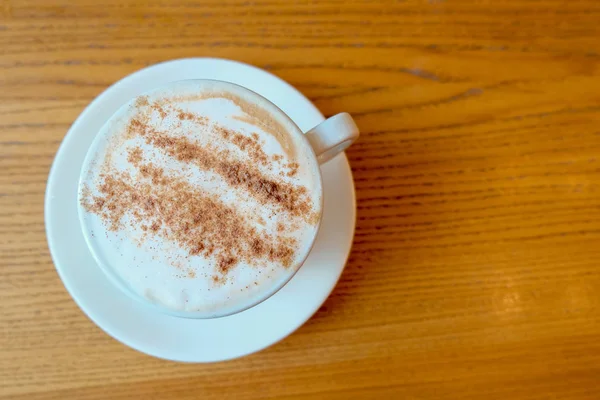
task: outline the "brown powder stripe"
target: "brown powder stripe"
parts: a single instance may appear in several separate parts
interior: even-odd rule
[[[263,204],[269,203],[288,212],[293,216],[303,218],[308,221],[314,220],[313,210],[308,191],[304,186],[294,185],[275,178],[267,178],[257,169],[247,163],[231,159],[228,152],[212,148],[206,145],[200,145],[184,137],[171,137],[165,132],[159,131],[148,125],[143,119],[133,118],[128,127],[128,133],[142,136],[147,144],[153,145],[179,161],[187,163],[193,163],[203,170],[212,170],[224,178],[231,186],[244,188],[256,199]]]
[[[243,214],[213,196],[181,179],[164,174],[163,169],[149,163],[138,165],[139,175],[134,179],[128,173],[118,172],[102,175],[96,196],[86,189],[81,204],[87,211],[98,215],[107,223],[109,231],[117,231],[122,228],[126,215],[131,226],[137,226],[149,234],[158,235],[168,240],[172,240],[192,255],[215,256],[217,261],[217,271],[224,274],[241,262],[258,266],[262,258],[287,267],[291,265],[298,242],[293,238],[282,236],[271,236],[256,230]]]

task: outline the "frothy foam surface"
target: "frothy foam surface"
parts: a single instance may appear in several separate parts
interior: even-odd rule
[[[318,168],[309,146],[295,126],[274,106],[253,93],[234,85],[211,81],[188,81],[173,84],[134,99],[125,106],[105,125],[90,149],[82,172],[79,194],[81,222],[94,255],[120,284],[151,301],[173,310],[223,314],[251,305],[272,292],[293,274],[309,252],[317,230],[321,204],[321,185]]]

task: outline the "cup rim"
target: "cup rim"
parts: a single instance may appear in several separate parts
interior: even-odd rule
[[[87,150],[79,175],[77,197],[78,219],[86,244],[96,263],[113,284],[129,297],[146,307],[164,314],[180,318],[193,319],[217,319],[237,314],[252,308],[273,296],[287,284],[297,273],[304,264],[312,251],[321,227],[324,203],[324,193],[322,175],[319,164],[318,158],[304,133],[292,119],[280,108],[274,103],[257,92],[238,84],[224,80],[210,79],[185,79],[168,82],[143,92],[131,98],[121,105],[104,123],[98,131]],[[317,222],[307,250],[302,258],[286,277],[280,280],[273,287],[254,300],[244,304],[240,307],[232,307],[226,312],[183,311],[170,308],[162,304],[153,302],[134,291],[114,270],[111,266],[103,262],[91,240],[90,234],[84,221],[84,216],[86,212],[81,205],[81,195],[86,173],[94,156],[93,151],[107,131],[107,127],[136,99],[162,89],[186,82],[214,82],[221,85],[235,87],[235,90],[245,92],[264,101],[294,128],[294,134],[299,136],[306,146],[310,160],[314,163],[319,191],[319,208]]]

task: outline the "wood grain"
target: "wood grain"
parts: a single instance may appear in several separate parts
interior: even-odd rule
[[[318,1],[235,0],[183,1],[31,1],[3,0],[0,4],[0,378],[0,399],[129,399],[135,397],[169,399],[361,399],[386,398],[433,399],[600,399],[600,3],[594,0]],[[63,288],[48,253],[43,223],[43,198],[48,171],[56,151],[69,126],[90,100],[118,79],[142,67],[169,59],[200,56],[231,58],[262,67],[284,78],[311,98],[327,116],[346,110],[354,115],[362,132],[361,140],[348,151],[359,199],[355,244],[347,267],[331,298],[307,324],[284,341],[260,353],[242,359],[211,365],[182,365],[158,360],[138,353],[111,339],[83,315]]]

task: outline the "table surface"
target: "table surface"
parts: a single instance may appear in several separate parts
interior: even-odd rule
[[[0,399],[129,399],[135,397],[169,399],[431,398],[490,399],[599,399],[600,391],[600,1],[551,0],[373,1],[361,0],[325,1],[227,0],[173,3],[163,0],[46,1],[4,0],[0,5],[0,327]],[[328,116],[344,110],[354,114],[363,136],[347,153],[354,173],[358,202],[357,232],[349,262],[333,294],[310,321],[290,337],[258,354],[215,365],[185,365],[155,359],[130,349],[107,336],[80,312],[60,282],[47,249],[43,220],[44,187],[53,157],[70,124],[90,101],[113,82],[138,69],[164,60],[200,56],[232,58],[264,68],[296,86]]]

